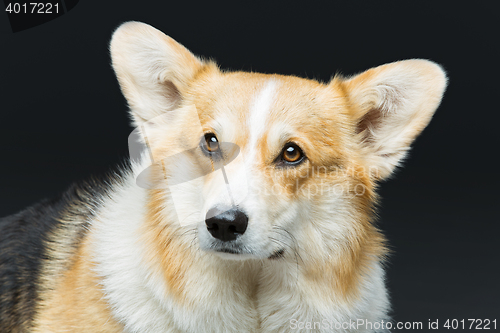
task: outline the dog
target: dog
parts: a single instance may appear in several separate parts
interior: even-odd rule
[[[337,75],[327,83],[293,76],[223,71],[213,61],[198,58],[180,44],[153,27],[139,22],[127,22],[116,29],[110,43],[111,62],[128,105],[140,150],[131,149],[131,164],[103,180],[91,180],[73,186],[59,198],[44,201],[0,221],[0,332],[244,332],[390,332],[390,305],[384,282],[383,264],[387,254],[385,239],[376,226],[377,184],[390,176],[406,156],[412,143],[427,125],[441,101],[448,81],[443,68],[429,60],[413,59],[386,64],[347,78]]]

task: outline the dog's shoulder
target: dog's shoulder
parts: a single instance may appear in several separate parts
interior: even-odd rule
[[[81,240],[89,228],[89,223],[98,210],[103,198],[108,193],[110,184],[109,177],[100,179],[93,179],[72,185],[63,193],[54,199],[45,199],[15,214],[0,219],[0,332],[23,332],[28,330],[37,311],[43,291],[52,288],[51,283],[56,275],[60,273],[71,264],[72,256],[77,250]]]
[[[55,217],[59,205],[57,200],[44,200],[16,214],[0,219],[0,331],[21,331],[26,328],[34,312],[37,295],[37,283],[43,256],[44,238],[57,224]]]

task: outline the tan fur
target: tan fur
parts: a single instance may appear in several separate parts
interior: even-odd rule
[[[339,296],[344,302],[349,303],[358,299],[359,295],[359,286],[361,277],[368,273],[370,269],[374,259],[383,260],[386,254],[385,239],[373,225],[371,216],[373,213],[373,203],[376,199],[373,189],[373,184],[363,169],[357,167],[357,170],[350,171],[351,175],[342,180],[338,179],[342,177],[337,176],[333,182],[343,181],[345,184],[350,182],[349,188],[354,188],[358,184],[365,186],[366,192],[362,195],[354,195],[352,204],[356,207],[356,218],[357,224],[353,226],[355,233],[349,236],[346,245],[340,253],[333,254],[333,257],[322,258],[320,257],[305,264],[305,276],[311,280],[311,284],[318,285],[322,285],[325,291],[329,290],[332,295]]]
[[[150,199],[147,209],[147,214],[143,229],[143,240],[147,246],[147,257],[152,267],[159,275],[163,276],[167,284],[169,292],[177,302],[184,303],[185,299],[184,291],[185,285],[184,278],[187,271],[187,266],[190,262],[190,251],[187,245],[182,243],[179,237],[179,230],[165,223],[165,215],[163,211],[165,198],[167,194],[165,190],[151,190],[149,194]]]
[[[34,325],[34,332],[44,333],[69,332],[87,332],[91,333],[100,332],[122,332],[124,327],[114,320],[109,305],[106,301],[98,278],[93,270],[95,265],[92,260],[91,249],[92,240],[88,237],[83,242],[76,253],[69,269],[62,274],[56,281],[57,288],[47,291],[42,296],[43,301]]]

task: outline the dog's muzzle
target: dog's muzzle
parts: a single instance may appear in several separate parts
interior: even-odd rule
[[[247,228],[248,222],[248,218],[246,214],[236,207],[222,211],[217,208],[212,208],[207,212],[205,221],[208,230],[213,237],[225,242],[235,240],[240,235],[244,234]]]

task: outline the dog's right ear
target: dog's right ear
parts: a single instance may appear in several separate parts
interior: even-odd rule
[[[370,69],[347,80],[343,81],[343,89],[347,92],[351,105],[351,111],[357,126],[357,130],[361,143],[361,150],[374,176],[379,179],[387,178],[401,162],[406,155],[411,144],[427,125],[431,119],[441,100],[447,84],[447,78],[443,69],[437,64],[427,60],[413,59],[388,64]]]
[[[138,22],[127,22],[118,27],[111,38],[110,47],[112,64],[122,90],[131,110],[131,115],[135,126],[139,126],[145,122],[174,109],[181,105],[183,93],[189,83],[203,66],[203,62],[183,46],[160,31],[146,24]]]

